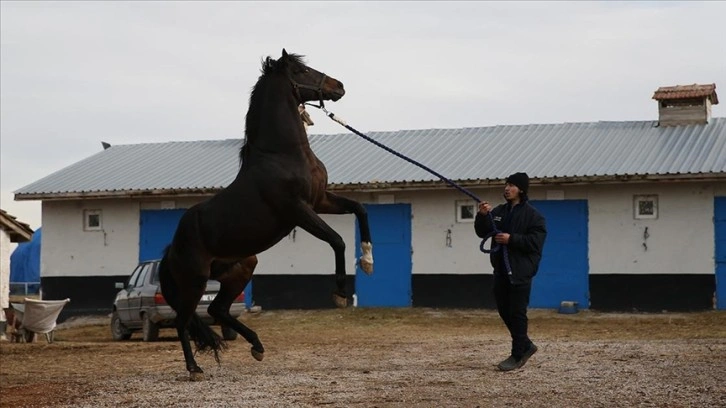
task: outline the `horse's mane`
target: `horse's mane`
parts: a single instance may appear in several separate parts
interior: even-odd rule
[[[269,56],[262,61],[262,66],[261,71],[262,75],[260,79],[266,75],[273,73],[278,72],[284,71],[288,67],[290,63],[301,65],[305,65],[304,56],[296,54],[290,53],[287,55],[287,59],[286,63],[280,62],[271,58]]]
[[[305,65],[304,56],[298,54],[288,53],[286,61],[275,60],[269,56],[262,60],[261,65],[261,74],[251,91],[249,101],[249,109],[246,117],[245,138],[245,142],[240,149],[239,158],[241,163],[244,163],[249,148],[247,143],[258,134],[256,124],[259,113],[255,108],[254,102],[256,101],[259,90],[267,77],[276,73],[285,72],[291,64],[300,64]]]

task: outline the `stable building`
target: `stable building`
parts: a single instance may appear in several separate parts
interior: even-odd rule
[[[562,301],[576,301],[581,309],[640,311],[726,309],[726,180],[726,118],[711,118],[711,105],[719,103],[713,84],[659,88],[653,95],[659,106],[659,120],[516,125],[469,128],[369,132],[371,138],[439,172],[484,200],[500,202],[505,177],[521,170],[531,175],[530,199],[546,218],[548,230],[542,263],[533,285],[532,308],[557,308]],[[230,183],[238,173],[241,140],[210,140],[104,146],[104,150],[14,192],[16,200],[42,200],[41,284],[45,299],[75,299],[66,309],[75,313],[110,312],[117,282],[124,281],[139,261],[160,257],[185,209],[210,197]],[[352,134],[310,135],[310,146],[329,170],[330,190],[365,204],[370,217],[375,272],[368,277],[354,265],[360,251],[354,215],[322,215],[345,240],[351,301],[360,307],[434,307],[493,308],[490,259],[481,252],[473,227],[476,202],[433,175]],[[260,257],[248,298],[264,308],[330,308],[334,261],[331,248],[298,228]]]

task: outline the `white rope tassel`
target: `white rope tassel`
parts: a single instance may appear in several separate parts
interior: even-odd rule
[[[338,116],[331,112],[330,112],[328,116],[333,120],[345,127],[347,126],[347,123],[343,119],[338,117]]]
[[[307,111],[306,110],[303,104],[302,104],[298,106],[298,110],[302,120],[305,125],[306,131],[308,126],[313,126],[314,124],[311,117]]]

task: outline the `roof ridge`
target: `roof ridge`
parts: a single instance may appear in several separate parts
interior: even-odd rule
[[[114,147],[139,146],[157,145],[172,144],[203,143],[207,142],[211,143],[230,142],[244,142],[244,138],[240,139],[230,138],[224,139],[209,139],[187,140],[180,140],[158,141],[151,142],[129,143],[111,145],[110,149]]]
[[[573,125],[583,125],[605,123],[609,124],[616,123],[628,124],[635,123],[657,123],[659,120],[652,119],[648,120],[629,120],[625,121],[611,120],[586,121],[564,122],[540,123],[506,124],[501,124],[485,126],[446,127],[420,128],[409,128],[393,130],[372,130],[362,133],[395,133],[431,131],[446,131],[500,128],[498,129],[536,126],[550,126]],[[311,132],[310,136],[321,137],[328,137],[335,136],[348,135],[351,133],[339,133],[331,134],[323,133],[319,134]]]

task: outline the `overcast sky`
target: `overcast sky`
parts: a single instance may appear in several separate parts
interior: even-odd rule
[[[279,57],[282,49],[305,55],[309,65],[344,82],[347,96],[327,107],[361,131],[484,126],[518,124],[657,119],[657,105],[650,97],[659,86],[714,82],[726,101],[726,2],[288,2],[89,2],[0,2],[0,172],[0,207],[36,228],[41,226],[40,201],[14,201],[13,191],[102,150],[101,140],[112,144],[241,138],[250,90],[259,76],[260,62],[265,56]],[[314,110],[312,133],[347,133],[345,129]],[[726,117],[723,104],[714,106],[713,116]]]

